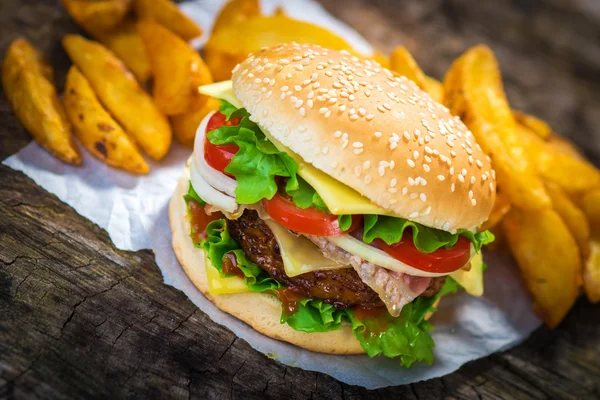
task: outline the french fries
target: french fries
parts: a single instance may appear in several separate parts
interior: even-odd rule
[[[249,18],[261,15],[260,4],[258,0],[231,0],[225,4],[219,13],[213,25],[212,32],[210,33],[214,34],[222,29],[239,23]]]
[[[181,114],[199,109],[206,102],[207,98],[198,92],[198,87],[212,82],[212,77],[210,71],[198,53],[185,41],[156,22],[149,20],[138,22],[137,28],[145,47],[152,66],[154,82],[153,91],[154,101],[157,106],[164,114],[171,115]]]
[[[593,238],[591,242],[591,253],[585,265],[583,277],[585,290],[588,298],[590,302],[595,303],[600,302],[600,238]]]
[[[168,121],[165,116],[161,114],[154,104],[151,97],[144,91],[122,62],[111,52],[100,44],[86,39],[78,35],[68,35],[63,38],[63,46],[74,63],[88,80],[93,89],[102,103],[115,118],[135,140],[145,153],[154,159],[159,160],[165,156],[171,144],[172,134]]]
[[[87,80],[76,67],[72,66],[68,73],[66,82],[64,100],[66,112],[74,128],[75,134],[83,146],[92,154],[110,166],[121,168],[127,171],[140,174],[145,174],[149,172],[149,167],[139,152],[135,144],[104,108],[100,103]]]
[[[590,229],[589,224],[583,211],[579,209],[561,188],[557,185],[547,181],[546,186],[547,192],[550,196],[552,200],[552,207],[561,217],[569,229],[577,243],[583,260],[587,260],[590,253]]]
[[[498,183],[511,202],[524,209],[541,209],[550,207],[550,199],[546,192],[542,181],[536,174],[535,168],[527,157],[526,151],[517,134],[515,121],[505,96],[496,59],[491,51],[486,46],[477,46],[470,49],[459,58],[459,62],[453,64],[449,73],[444,82],[445,90],[444,97],[447,101],[447,106],[458,114],[464,116],[464,120],[485,152],[492,158],[497,175]],[[459,103],[453,102],[462,96]],[[458,106],[463,110],[455,110]]]
[[[497,192],[494,204],[488,220],[481,226],[480,230],[483,231],[491,229],[496,227],[500,223],[502,219],[511,209],[511,205],[507,198],[503,194],[502,192]]]
[[[555,183],[569,193],[573,193],[587,191],[600,186],[600,172],[595,167],[585,160],[579,155],[573,154],[573,150],[570,149],[556,141],[545,141],[526,127],[518,124],[517,129],[521,142],[525,145],[525,150],[535,166],[539,174],[547,180]]]
[[[182,144],[188,147],[193,147],[195,137],[197,129],[203,119],[209,112],[217,110],[220,105],[220,101],[210,97],[205,104],[200,108],[194,111],[183,114],[172,116],[171,121],[175,138]]]
[[[121,22],[131,7],[132,0],[102,0],[98,1],[80,0],[62,0],[62,4],[72,18],[81,26],[89,32],[105,31],[114,27]]]
[[[544,121],[536,117],[517,110],[513,110],[513,115],[517,123],[518,123],[526,127],[542,139],[547,140],[552,133],[551,127]]]
[[[534,309],[544,320],[549,327],[556,327],[572,306],[578,296],[581,283],[582,264],[576,241],[570,233],[568,228],[558,213],[550,209],[524,211],[513,207],[503,220],[502,224],[511,250],[520,267],[526,286],[532,294],[534,299]]]
[[[135,0],[135,12],[141,20],[148,19],[156,21],[186,41],[201,36],[202,32],[201,28],[193,21],[182,12],[176,4],[169,0]]]
[[[139,82],[145,82],[150,78],[152,71],[149,59],[141,39],[136,30],[135,23],[133,19],[128,18],[112,29],[100,32],[96,32],[92,34],[95,38],[107,47],[119,57],[127,67],[135,76]]]
[[[2,86],[9,102],[16,116],[39,144],[49,152],[64,162],[75,165],[80,165],[82,161],[81,155],[72,136],[71,127],[52,81],[53,72],[49,64],[44,60],[43,56],[24,39],[20,38],[13,41],[6,52],[2,68]]]
[[[404,46],[397,46],[391,54],[390,59],[390,69],[400,75],[404,76],[415,83],[420,88],[425,91],[427,90],[426,76],[420,68],[414,58]]]

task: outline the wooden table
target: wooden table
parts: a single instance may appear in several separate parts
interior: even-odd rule
[[[237,339],[228,329],[214,323],[179,291],[164,285],[151,251],[125,252],[115,249],[105,232],[79,215],[20,173],[0,165],[0,398],[172,397],[177,398],[311,398],[334,399],[390,398],[600,398],[600,308],[581,299],[557,330],[540,329],[519,347],[467,364],[454,374],[425,382],[369,392],[361,388],[345,385],[327,376],[282,365],[251,349],[245,341]],[[509,96],[514,105],[549,120],[558,131],[573,138],[596,163],[600,158],[600,3],[592,1],[528,0],[469,1],[465,0],[416,0],[412,1],[322,0],[327,9],[359,30],[369,41],[387,52],[397,43],[405,43],[428,73],[439,78],[452,60],[468,46],[482,41],[492,46],[502,64]],[[57,71],[58,85],[62,87],[69,62],[59,43],[63,33],[78,31],[54,0],[1,0],[0,5],[0,51],[19,35],[26,35],[49,56]],[[13,116],[3,95],[0,99],[0,155],[2,159],[22,148],[31,139]]]

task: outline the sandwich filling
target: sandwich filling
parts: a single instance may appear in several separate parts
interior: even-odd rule
[[[216,96],[222,99],[220,110],[207,116],[199,128],[190,165],[190,185],[186,200],[192,228],[191,235],[195,245],[205,249],[207,256],[207,276],[215,278],[211,287],[217,293],[231,293],[243,291],[270,292],[282,301],[281,322],[304,332],[331,331],[349,323],[367,354],[398,358],[407,367],[418,361],[433,362],[433,341],[427,332],[432,330],[425,318],[440,297],[462,286],[475,295],[481,295],[483,265],[480,252],[482,246],[494,240],[492,233],[465,231],[449,232],[425,226],[389,213],[356,192],[309,165],[259,127],[231,93],[221,87]],[[214,87],[207,92],[215,95]]]

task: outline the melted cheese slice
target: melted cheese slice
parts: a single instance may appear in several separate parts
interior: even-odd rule
[[[462,269],[453,272],[450,276],[460,284],[465,290],[469,294],[473,296],[482,296],[484,291],[483,278],[483,261],[482,252],[480,251],[471,259],[471,267],[469,271]]]
[[[340,269],[348,266],[344,266],[325,257],[317,247],[311,241],[304,237],[291,234],[287,229],[271,220],[264,220],[272,231],[279,246],[281,256],[283,260],[286,275],[292,277],[309,272],[320,270]]]
[[[307,163],[297,154],[287,148],[268,133],[263,130],[268,139],[281,151],[283,151],[290,155],[299,165],[298,174],[312,186],[316,191],[330,210],[332,214],[336,215],[347,214],[366,214],[389,215],[394,216],[394,214],[384,210],[356,191]],[[208,96],[223,99],[238,107],[242,107],[241,103],[237,99],[233,91],[231,81],[225,81],[200,87],[199,92]]]
[[[225,277],[221,277],[217,269],[212,264],[207,255],[205,255],[205,266],[209,290],[210,294],[228,294],[248,292],[250,291],[243,279],[237,276]]]

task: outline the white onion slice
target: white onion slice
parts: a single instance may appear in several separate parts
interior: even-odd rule
[[[327,237],[327,240],[346,251],[358,257],[378,266],[394,271],[407,274],[412,276],[429,277],[436,277],[448,275],[448,273],[436,273],[424,271],[413,267],[402,262],[392,257],[383,251],[367,244],[347,234],[339,236],[333,236]]]
[[[220,208],[228,212],[234,212],[237,208],[236,199],[221,192],[209,185],[200,172],[197,165],[197,160],[194,156],[191,161],[190,170],[190,179],[194,189],[203,200],[210,204]]]
[[[233,179],[221,172],[211,167],[206,161],[204,155],[204,149],[206,129],[208,122],[214,113],[215,112],[211,112],[203,119],[196,132],[194,148],[194,157],[199,172],[212,187],[220,191],[225,193],[231,197],[235,197],[235,190],[237,186],[237,182]]]

